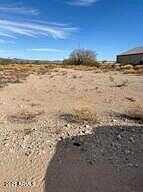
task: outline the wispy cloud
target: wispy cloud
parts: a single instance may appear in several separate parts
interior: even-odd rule
[[[16,39],[20,37],[21,36],[29,37],[33,38],[45,36],[46,37],[51,37],[57,39],[64,39],[68,37],[70,35],[78,29],[74,27],[64,23],[53,22],[49,21],[38,20],[36,19],[36,15],[40,14],[39,10],[33,8],[29,8],[21,5],[22,4],[14,4],[12,5],[0,5],[0,43],[6,43],[10,42],[10,39]],[[1,12],[3,16],[4,14],[5,19],[1,19]],[[21,17],[17,17],[24,13],[23,20]],[[32,16],[32,19],[28,19],[28,16]],[[14,19],[16,15],[16,20],[12,20]]]
[[[46,36],[50,36],[54,38],[64,39],[65,38],[69,35],[76,30],[77,30],[77,28],[68,26],[61,26],[57,24],[48,24],[41,23],[38,21],[30,22],[32,21],[24,22],[12,21],[8,20],[4,20],[0,19],[0,31],[1,35],[7,34],[7,36],[11,36],[14,37],[17,35],[22,35],[31,37]]]
[[[26,50],[31,51],[44,52],[62,52],[66,51],[61,49],[47,48],[33,48],[32,49],[28,49]]]
[[[85,7],[90,6],[100,0],[71,0],[67,2],[69,5],[81,6]]]
[[[0,37],[4,37],[13,38],[15,39],[16,37],[12,35],[2,32],[0,32]]]
[[[2,12],[10,14],[12,13],[17,14],[21,14],[28,15],[26,14],[30,15],[28,14],[33,15],[38,15],[39,13],[40,12],[36,9],[26,7],[20,6],[10,6],[6,5],[8,6],[0,6],[0,12]]]

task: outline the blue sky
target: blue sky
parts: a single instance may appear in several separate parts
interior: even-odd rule
[[[128,49],[143,45],[143,0],[39,0],[0,0],[0,57],[11,57],[35,59],[47,59],[51,60],[58,59],[62,59],[68,56],[71,50],[75,48],[86,48],[94,50],[97,54],[98,59],[106,59],[110,60],[115,59],[116,54],[117,54]]]

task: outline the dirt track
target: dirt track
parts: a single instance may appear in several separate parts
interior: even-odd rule
[[[143,176],[143,160],[142,156],[143,150],[143,143],[142,118],[135,118],[128,115],[128,111],[136,111],[142,115],[143,109],[143,77],[117,73],[113,72],[103,73],[96,73],[93,71],[81,71],[70,69],[57,69],[56,71],[43,75],[31,75],[21,83],[12,84],[0,89],[0,181],[0,191],[6,192],[12,191],[25,192],[29,191],[36,192],[66,191],[67,192],[78,191],[76,192],[91,191],[103,192],[106,191],[141,192],[143,188],[142,184]],[[83,115],[82,111],[89,112],[85,114],[92,118],[79,119]]]

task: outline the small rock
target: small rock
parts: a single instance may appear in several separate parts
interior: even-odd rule
[[[71,136],[70,135],[67,131],[67,137]]]
[[[79,147],[82,145],[78,142],[74,142],[73,145]]]
[[[70,124],[66,124],[65,127],[70,128],[72,126]]]
[[[63,139],[62,135],[60,138],[59,136],[59,140],[62,141]]]
[[[130,141],[133,143],[135,143],[135,139],[132,137],[130,137]]]
[[[134,165],[136,168],[140,166],[137,164]]]
[[[125,150],[126,155],[127,154],[130,154],[132,152],[129,150]]]
[[[133,164],[131,163],[128,164],[129,167],[133,167]]]
[[[85,125],[85,128],[90,128],[90,126],[89,125]]]
[[[25,152],[25,156],[29,157],[27,156],[29,156],[31,152]]]
[[[122,138],[120,134],[117,136],[117,139],[121,140]]]
[[[82,133],[85,134],[85,130],[82,130]]]

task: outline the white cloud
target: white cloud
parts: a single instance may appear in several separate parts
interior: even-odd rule
[[[39,13],[40,12],[36,9],[28,8],[29,7],[14,6],[10,6],[6,5],[8,6],[0,6],[0,10],[1,14],[2,12],[10,14],[11,13],[18,14],[22,14],[26,15],[27,14],[34,15],[38,15]]]
[[[34,19],[35,17],[29,20],[25,20],[25,18],[24,19],[18,18],[19,15],[24,14],[24,16],[31,16],[35,16],[39,14],[39,11],[36,9],[25,7],[20,4],[14,4],[12,5],[1,5],[0,8],[0,43],[9,42],[10,42],[9,39],[15,39],[21,36],[31,37],[33,38],[45,36],[45,37],[49,37],[49,36],[56,39],[65,39],[75,31],[78,29],[76,28],[71,26],[63,23],[53,22],[40,20]],[[1,18],[1,14],[5,16],[5,20]],[[16,16],[17,20],[13,20],[13,16]]]
[[[9,34],[10,36],[21,35],[32,37],[43,36],[50,36],[54,38],[64,39],[65,38],[69,35],[76,30],[77,30],[77,28],[66,26],[61,26],[57,24],[47,24],[43,22],[43,24],[38,21],[33,22],[29,21],[30,22],[25,22],[5,20],[0,19],[0,33],[3,34]]]
[[[2,32],[0,32],[0,36],[3,37],[14,38],[15,40],[16,37],[12,35]]]
[[[85,7],[90,6],[100,0],[72,0],[67,2],[69,3],[67,4],[78,6],[84,6]]]
[[[31,51],[44,52],[62,52],[66,50],[57,49],[51,48],[33,48],[32,49],[28,49],[26,50]]]

